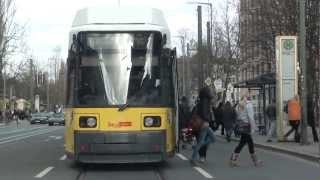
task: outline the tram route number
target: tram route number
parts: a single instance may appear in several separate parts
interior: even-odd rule
[[[130,122],[119,122],[113,123],[115,122],[109,122],[108,125],[109,127],[118,128],[124,127],[128,127],[132,126],[132,123]]]

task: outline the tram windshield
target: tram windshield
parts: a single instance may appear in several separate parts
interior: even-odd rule
[[[94,106],[119,105],[127,104],[131,106],[152,105],[156,106],[171,105],[173,100],[172,66],[168,60],[161,60],[161,34],[148,32],[124,33],[97,33],[89,32],[82,35],[80,47],[82,48],[80,58],[77,63],[79,63],[77,67],[78,71],[74,71],[74,88],[69,88],[75,90],[74,95],[73,104],[77,105]]]

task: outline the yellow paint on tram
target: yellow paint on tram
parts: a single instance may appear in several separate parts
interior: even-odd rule
[[[65,148],[68,153],[74,153],[74,132],[78,130],[79,131],[97,131],[102,133],[107,132],[126,132],[149,131],[153,131],[157,130],[166,131],[166,152],[170,153],[174,152],[176,139],[175,138],[175,133],[174,110],[171,108],[128,108],[123,111],[118,112],[118,108],[70,108],[65,110],[65,124],[66,128],[65,135]],[[96,117],[97,121],[97,126],[94,128],[81,128],[79,125],[79,118],[82,116],[87,116]],[[145,127],[143,122],[145,116],[161,116],[161,127]]]

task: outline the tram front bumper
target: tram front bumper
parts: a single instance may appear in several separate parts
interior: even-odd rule
[[[75,131],[75,150],[74,159],[79,162],[88,163],[136,163],[159,162],[164,161],[166,157],[166,135],[165,131],[124,132],[91,132]]]

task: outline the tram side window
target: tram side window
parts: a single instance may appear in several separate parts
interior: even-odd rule
[[[67,89],[66,93],[67,93],[65,97],[66,98],[65,101],[67,106],[73,105],[74,96],[74,92],[75,68],[75,60],[74,53],[71,51],[69,51],[69,56],[67,62],[67,68],[68,66],[67,73]]]

